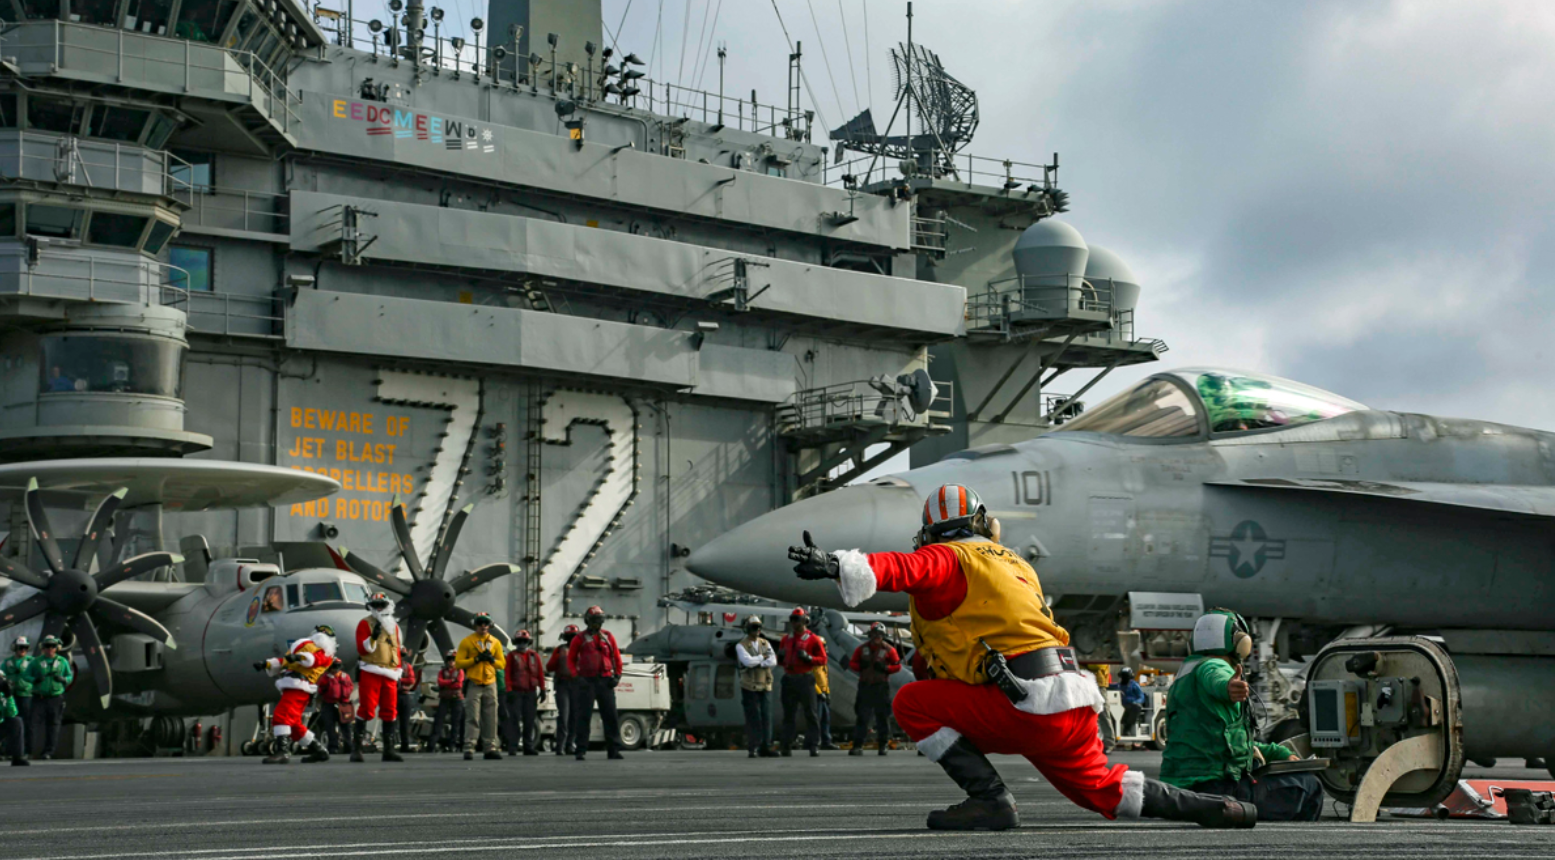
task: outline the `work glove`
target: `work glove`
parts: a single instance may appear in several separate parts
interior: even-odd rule
[[[810,533],[806,529],[803,533],[804,546],[790,546],[788,550],[789,559],[797,562],[794,571],[799,578],[807,580],[838,579],[840,575],[839,563],[835,557],[815,546]]]
[[[829,694],[818,694],[818,700],[822,703],[829,703]]]
[[[804,663],[811,664],[814,662],[813,657],[809,653],[802,651],[798,652],[798,656]]]
[[[621,680],[619,676],[612,676],[610,679],[610,685],[612,689],[617,688]]]
[[[541,703],[545,703],[547,700],[547,690],[541,689],[538,696],[538,701]]]
[[[887,673],[887,664],[878,661],[874,663],[874,670],[880,673]]]
[[[9,695],[12,691],[12,686],[9,680],[0,675],[0,695]]]
[[[266,670],[267,666],[267,661],[259,661],[252,664],[254,671],[262,671]]]

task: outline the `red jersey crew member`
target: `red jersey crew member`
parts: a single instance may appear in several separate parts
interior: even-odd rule
[[[579,632],[577,625],[567,624],[561,635],[561,642],[551,653],[546,665],[547,671],[553,676],[557,713],[554,740],[556,755],[560,756],[573,753],[572,744],[573,721],[572,716],[572,706],[578,684],[572,675],[568,663],[569,645]]]
[[[888,755],[889,723],[891,708],[890,677],[902,668],[899,653],[885,638],[885,625],[881,622],[874,622],[869,629],[867,640],[855,649],[849,661],[850,667],[859,677],[856,705],[856,719],[854,743],[849,755],[861,757],[871,722],[875,722],[878,744],[878,756]]]
[[[524,756],[538,756],[538,707],[546,697],[544,661],[532,647],[532,638],[528,630],[520,630],[513,638],[513,649],[508,652],[505,675],[508,701],[509,736],[513,745],[508,754],[513,755],[521,745]]]
[[[805,536],[805,546],[789,549],[799,576],[806,579],[836,578],[845,604],[856,606],[880,591],[908,593],[914,643],[935,677],[903,686],[893,702],[897,722],[930,760],[937,762],[968,795],[967,801],[929,814],[928,827],[949,830],[1000,830],[1019,826],[1014,799],[986,756],[990,753],[1023,755],[1068,799],[1109,819],[1147,817],[1192,821],[1207,827],[1253,827],[1257,816],[1252,804],[1175,788],[1105,760],[1096,717],[1104,703],[1093,681],[1076,667],[1067,632],[1054,621],[1032,567],[998,543],[998,526],[972,491],[960,485],[945,485],[928,497],[914,553],[822,552]]]
[[[393,604],[382,592],[372,594],[367,601],[368,615],[357,625],[355,641],[359,657],[358,698],[357,718],[354,723],[351,762],[363,762],[362,745],[368,722],[377,717],[381,720],[382,761],[399,762],[404,760],[394,748],[394,737],[398,713],[399,682],[403,672],[402,647],[400,629],[393,615]]]
[[[308,730],[302,722],[303,713],[313,694],[317,692],[317,683],[334,661],[337,647],[334,631],[329,625],[319,625],[309,638],[298,640],[285,655],[254,664],[255,669],[279,676],[274,684],[282,692],[281,700],[272,711],[272,733],[276,741],[276,751],[262,762],[266,764],[286,764],[289,760],[289,746],[294,741],[309,753],[303,760],[308,763],[329,761],[329,754],[312,731]]]
[[[623,669],[622,656],[613,634],[603,629],[605,614],[600,606],[592,606],[585,612],[585,630],[573,638],[569,645],[568,662],[577,684],[574,702],[574,732],[575,758],[579,761],[585,760],[589,742],[593,709],[597,702],[605,733],[609,759],[623,759],[615,694]]]
[[[805,745],[812,757],[817,757],[820,738],[820,726],[815,667],[826,665],[827,659],[824,642],[809,630],[808,618],[803,608],[796,607],[789,616],[789,631],[779,642],[779,661],[784,672],[781,682],[781,701],[783,714],[780,750],[783,757],[791,756],[793,744],[797,734],[796,715],[800,709],[804,709],[806,720]]]

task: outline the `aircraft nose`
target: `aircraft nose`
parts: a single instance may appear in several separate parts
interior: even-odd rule
[[[686,562],[690,572],[721,585],[774,599],[799,603],[816,603],[837,597],[835,585],[827,581],[807,582],[796,578],[786,552],[789,546],[802,544],[804,531],[809,530],[815,543],[826,550],[859,549],[867,552],[911,550],[911,540],[919,521],[921,501],[913,488],[876,483],[846,487],[791,504],[761,516],[726,533],[694,551]]]

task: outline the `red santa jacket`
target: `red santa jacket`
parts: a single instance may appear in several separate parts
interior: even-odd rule
[[[781,640],[779,646],[779,661],[786,674],[801,674],[813,672],[815,665],[825,665],[827,661],[825,646],[820,638],[806,629],[801,636],[796,637],[792,634],[785,635]],[[802,658],[801,654],[809,656],[808,662]]]
[[[545,671],[539,653],[531,648],[523,651],[513,650],[508,652],[506,656],[505,687],[508,691],[531,692],[545,689]]]
[[[465,675],[464,671],[455,667],[451,669],[445,667],[439,671],[437,678],[438,693],[440,698],[455,699],[464,699]]]
[[[572,680],[573,676],[568,661],[568,647],[558,646],[552,650],[545,669],[553,675],[557,684]]]
[[[623,661],[615,639],[609,631],[601,630],[597,633],[584,631],[573,638],[568,651],[569,669],[574,676],[586,678],[601,677],[619,677],[622,673]]]
[[[879,643],[878,647],[870,641],[866,641],[855,649],[850,659],[850,668],[860,674],[860,683],[867,684],[888,682],[889,676],[901,670],[901,659],[895,648],[886,642]],[[876,664],[884,664],[884,672],[876,668]]]

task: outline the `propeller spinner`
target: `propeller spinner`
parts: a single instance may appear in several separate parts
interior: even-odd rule
[[[519,566],[503,563],[486,565],[449,580],[445,579],[446,567],[456,541],[473,508],[473,504],[465,506],[456,513],[432,548],[430,568],[424,567],[414,547],[404,504],[396,500],[391,512],[393,530],[400,553],[411,576],[410,582],[381,569],[343,547],[339,551],[351,569],[382,588],[399,596],[395,612],[396,618],[405,629],[404,641],[411,650],[420,653],[427,632],[436,641],[440,654],[454,649],[455,643],[446,625],[447,620],[473,630],[475,613],[455,605],[457,597],[478,586],[519,570]],[[500,630],[496,631],[506,646],[508,637]]]
[[[177,554],[159,551],[140,555],[92,574],[86,572],[98,550],[99,543],[128,490],[119,489],[102,500],[83,534],[71,564],[67,566],[48,519],[36,479],[29,480],[25,495],[25,510],[32,533],[50,573],[35,572],[19,559],[0,558],[0,574],[41,592],[23,600],[0,613],[0,630],[43,615],[42,637],[58,636],[68,628],[86,655],[103,707],[107,708],[112,692],[112,676],[94,619],[111,625],[128,628],[161,642],[168,648],[177,648],[171,633],[155,619],[100,593],[123,581],[184,560]]]

